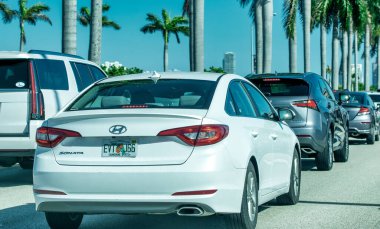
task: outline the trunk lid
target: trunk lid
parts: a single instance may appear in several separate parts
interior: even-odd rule
[[[7,137],[28,135],[29,131],[28,121],[30,117],[29,102],[29,83],[28,60],[15,60],[1,59],[0,62],[0,135]]]
[[[79,138],[67,138],[53,149],[57,163],[64,165],[95,165],[100,166],[104,165],[125,166],[171,165],[182,164],[188,159],[192,152],[194,147],[186,144],[176,137],[169,137],[157,136],[159,132],[169,129],[188,126],[201,125],[203,117],[207,114],[207,110],[183,109],[133,109],[128,110],[108,110],[88,111],[74,111],[61,113],[58,117],[48,120],[49,127],[64,129],[75,131],[80,133],[83,136]],[[110,133],[111,127],[118,125],[127,127],[125,133],[117,134]],[[120,157],[118,153],[126,153],[127,156]]]
[[[358,114],[362,106],[363,105],[357,104],[343,104],[343,106],[347,111],[349,115],[349,119],[350,121],[354,119]]]
[[[264,94],[271,102],[275,108],[287,108],[291,110],[295,113],[295,117],[293,120],[287,121],[290,127],[302,127],[306,126],[308,113],[309,108],[303,107],[299,107],[293,104],[296,102],[308,101],[309,97],[309,85],[306,81],[302,79],[286,78],[278,78],[264,78],[250,79],[250,81],[256,85]]]

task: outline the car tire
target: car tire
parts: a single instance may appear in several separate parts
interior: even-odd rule
[[[348,132],[346,131],[345,135],[345,139],[342,148],[334,152],[334,157],[336,162],[347,162],[349,157],[349,139]]]
[[[23,169],[29,170],[33,169],[33,164],[34,162],[33,157],[24,157],[19,163],[20,167]]]
[[[379,141],[380,130],[378,127],[377,130],[377,134],[375,136],[375,141]]]
[[[279,204],[286,205],[294,205],[298,203],[300,194],[301,174],[301,166],[299,154],[297,150],[295,148],[293,159],[291,172],[290,179],[290,183],[289,192],[278,197],[277,196],[277,201]]]
[[[258,209],[258,187],[257,176],[254,168],[252,164],[253,163],[249,163],[247,170],[244,187],[241,208],[241,212],[236,214],[231,214],[225,215],[226,223],[230,229],[254,229],[257,223]]]
[[[373,128],[371,129],[371,133],[367,135],[366,142],[371,145],[375,143],[375,135],[374,131],[375,132]]]
[[[75,229],[79,228],[83,218],[83,214],[77,213],[63,213],[49,212],[45,212],[45,216],[48,223],[51,229]]]
[[[333,156],[334,158],[333,149],[333,145],[332,132],[330,128],[327,133],[327,140],[325,149],[322,151],[317,153],[316,160],[316,165],[318,170],[323,171],[328,171],[332,169],[333,165]]]

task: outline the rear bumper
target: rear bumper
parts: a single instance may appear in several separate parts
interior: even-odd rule
[[[204,152],[194,152],[187,162],[181,165],[165,166],[64,166],[57,164],[53,154],[48,151],[42,152],[38,148],[34,168],[34,189],[55,191],[64,193],[64,195],[35,194],[36,209],[40,211],[57,212],[79,212],[87,214],[115,213],[166,214],[175,212],[180,206],[197,206],[209,213],[236,213],[240,212],[246,169],[235,169],[231,162],[221,155],[224,151]],[[173,196],[173,193],[199,190],[218,190],[213,194],[203,195]]]
[[[34,154],[36,147],[35,136],[37,128],[40,127],[43,122],[44,121],[30,121],[29,130],[29,136],[23,137],[0,137],[0,157],[17,157],[34,156]]]
[[[364,121],[350,121],[349,126],[349,132],[350,136],[355,137],[359,135],[365,135],[370,134],[371,130],[371,120],[366,120]]]
[[[308,154],[324,151],[324,147],[321,143],[321,140],[323,143],[324,139],[321,135],[322,131],[322,130],[318,128],[310,127],[307,127],[303,128],[293,128],[293,130],[297,136],[298,140],[299,140],[302,152]]]

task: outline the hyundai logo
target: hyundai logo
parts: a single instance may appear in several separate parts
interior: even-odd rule
[[[127,127],[123,125],[113,125],[115,126],[111,126],[109,130],[110,133],[119,135],[125,133],[127,131]]]

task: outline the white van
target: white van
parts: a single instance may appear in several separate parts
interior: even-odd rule
[[[33,158],[36,147],[35,137],[36,129],[41,125],[43,121],[53,116],[67,103],[86,87],[95,82],[106,77],[106,75],[97,65],[78,56],[71,55],[47,51],[32,50],[27,53],[19,52],[0,52],[0,166],[11,166],[18,162],[22,168],[28,169],[33,167]]]

